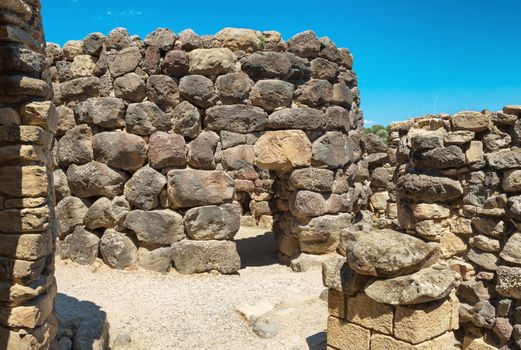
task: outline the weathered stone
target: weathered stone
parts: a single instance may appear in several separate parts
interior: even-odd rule
[[[124,190],[124,195],[131,205],[139,209],[148,210],[156,208],[159,203],[159,195],[165,186],[166,182],[165,176],[148,166],[138,169],[125,185]]]
[[[333,85],[332,95],[330,99],[330,103],[343,107],[350,108],[352,104],[356,97],[356,95],[349,88],[344,82],[340,82]]]
[[[245,57],[240,61],[242,70],[254,80],[267,79],[284,79],[289,75],[292,67],[292,64],[287,54],[275,52],[256,52]]]
[[[120,131],[114,132],[104,132],[97,134],[93,137],[92,144],[94,152],[94,159],[99,162],[106,164],[114,168],[129,171],[134,171],[142,167],[146,160],[146,143],[141,137]]]
[[[87,125],[82,124],[67,131],[58,143],[56,153],[60,166],[68,166],[72,164],[83,164],[93,160],[92,135],[92,131]]]
[[[111,129],[121,128],[125,126],[124,114],[125,112],[125,105],[122,99],[111,97],[103,97],[99,98],[91,98],[77,106],[75,112],[79,121],[83,123],[92,123],[104,128]]]
[[[81,226],[77,226],[72,234],[68,235],[60,244],[60,254],[63,260],[67,258],[81,265],[89,265],[94,263],[98,255],[99,245],[100,240],[97,235],[87,230]]]
[[[489,115],[478,112],[469,111],[465,111],[454,114],[451,119],[453,124],[456,129],[460,129],[473,131],[477,132],[486,130],[490,127],[491,121]]]
[[[281,107],[290,107],[292,100],[294,87],[293,84],[281,80],[271,79],[266,80],[260,80],[254,85],[250,93],[250,98],[252,105],[260,107],[269,112]]]
[[[127,179],[127,177],[123,172],[112,169],[106,165],[95,161],[93,161],[84,165],[78,166],[74,164],[69,167],[67,171],[67,176],[72,194],[79,197],[105,196],[110,198],[122,194],[123,190],[123,186]]]
[[[483,143],[479,141],[471,141],[468,150],[465,152],[466,162],[469,163],[483,162],[484,158],[483,145]]]
[[[504,246],[502,251],[499,256],[504,260],[511,263],[519,265],[521,264],[521,232],[517,232],[512,234]]]
[[[67,178],[65,173],[60,169],[56,169],[53,173],[54,186],[55,190],[56,200],[57,204],[61,199],[70,195],[70,189],[69,187]]]
[[[180,77],[184,76],[188,73],[189,67],[189,60],[188,56],[186,52],[182,50],[172,50],[167,52],[162,62],[161,67],[164,74],[174,77]]]
[[[412,152],[411,156],[417,168],[422,169],[448,169],[462,167],[465,163],[465,155],[459,146],[452,145],[444,148],[436,148],[423,152]]]
[[[309,168],[297,169],[291,173],[288,183],[293,189],[300,189],[312,191],[323,192],[332,192],[333,185],[334,179],[334,175],[333,171],[326,169],[320,169],[311,167]]]
[[[219,76],[216,81],[215,87],[219,98],[224,104],[235,104],[242,103],[248,96],[253,85],[253,81],[249,77],[248,75],[241,72],[237,73],[230,73],[223,75]]]
[[[289,200],[289,208],[292,215],[305,218],[308,217],[315,217],[323,215],[329,212],[329,208],[327,200],[323,194],[304,190],[293,192]]]
[[[215,35],[215,39],[219,41],[223,47],[229,48],[230,50],[235,51],[241,50],[245,51],[252,50],[257,50],[261,44],[261,38],[260,32],[255,31],[250,29],[234,28],[224,28]]]
[[[501,150],[496,152],[488,153],[485,156],[487,161],[490,166],[496,169],[502,170],[507,169],[517,168],[521,167],[521,148],[514,148],[509,150]]]
[[[77,55],[70,66],[70,73],[72,78],[87,77],[93,75],[96,68],[96,64],[92,56],[88,55]]]
[[[347,298],[347,315],[346,320],[369,329],[386,334],[392,334],[393,328],[393,308],[392,306],[377,302],[372,299],[365,294],[361,293],[357,295]]]
[[[355,271],[361,274],[375,276],[393,277],[412,273],[419,270],[433,255],[437,250],[436,245],[428,244],[417,238],[391,230],[377,230],[370,232],[356,232],[350,231],[347,237],[347,260],[350,267]]]
[[[182,46],[183,50],[190,51],[202,47],[202,41],[200,36],[195,33],[192,29],[187,29],[178,33],[178,41]]]
[[[446,206],[437,204],[418,203],[411,206],[412,212],[415,218],[422,220],[435,219],[439,219],[448,218],[450,214],[450,208]]]
[[[333,86],[326,80],[312,79],[307,82],[301,85],[295,90],[294,97],[296,101],[311,107],[318,107],[322,106],[327,105],[332,98],[333,90]]]
[[[135,73],[131,72],[119,77],[115,79],[114,84],[114,93],[116,97],[121,98],[127,100],[131,102],[141,102],[146,95],[147,90],[143,79]]]
[[[55,210],[58,227],[58,236],[62,239],[73,231],[76,226],[83,224],[84,217],[87,213],[88,209],[85,203],[79,198],[71,196],[67,196],[60,201],[56,206]]]
[[[206,120],[207,126],[210,130],[217,131],[225,130],[240,133],[247,133],[255,131],[260,131],[265,128],[268,121],[268,114],[258,107],[237,104],[235,105],[228,105],[216,106],[209,108],[206,112]]]
[[[467,130],[457,130],[459,131],[455,131],[443,134],[443,139],[445,144],[452,145],[450,144],[458,145],[462,145],[474,139],[475,133],[475,132]]]
[[[202,108],[208,108],[216,104],[218,98],[214,90],[213,82],[209,79],[202,75],[189,75],[184,77],[180,79],[179,89],[181,96],[195,105]]]
[[[482,217],[474,217],[471,219],[472,227],[474,228],[480,233],[491,237],[498,238],[502,238],[505,232],[505,225],[504,221],[492,218]]]
[[[299,249],[305,253],[318,254],[322,254],[335,251],[339,245],[340,239],[340,231],[350,224],[352,217],[350,214],[342,213],[337,215],[326,215],[308,219],[298,219],[292,223],[291,230],[292,234],[298,238]]]
[[[453,271],[449,269],[440,269],[426,268],[410,275],[403,276],[390,279],[378,280],[369,283],[364,290],[367,295],[372,299],[380,303],[394,305],[421,304],[435,300],[439,300],[446,297],[452,290],[455,286],[456,282],[455,275]]]
[[[172,127],[172,123],[168,114],[164,113],[154,102],[144,101],[146,102],[130,104],[127,109],[126,116],[126,122],[127,130],[138,135],[150,135],[157,131],[168,131]]]
[[[222,158],[221,162],[226,170],[237,170],[253,166],[255,159],[254,147],[251,145],[241,145],[233,147],[227,149],[222,152]]]
[[[165,28],[158,28],[147,35],[144,40],[144,44],[150,46],[154,46],[164,51],[170,50],[173,46],[176,39],[176,34],[169,29]]]
[[[85,53],[89,55],[99,56],[100,53],[103,48],[103,44],[105,43],[106,37],[101,33],[97,32],[89,34],[85,37],[83,41]]]
[[[451,299],[425,304],[402,306],[396,306],[394,322],[394,336],[399,339],[413,344],[417,344],[440,335],[457,327],[458,323],[458,301],[451,298]]]
[[[136,233],[138,240],[143,242],[152,244],[169,245],[185,238],[183,219],[181,215],[171,210],[166,209],[164,210],[154,210],[150,211],[134,210],[130,211],[127,215],[124,224],[126,228]]]
[[[335,121],[337,120],[328,120],[332,115],[330,114],[326,117],[322,111],[304,106],[297,108],[287,108],[277,111],[276,111],[269,116],[269,127],[273,129],[287,129],[318,130],[328,129],[342,126]]]
[[[187,149],[184,138],[180,135],[162,132],[156,132],[150,136],[148,148],[148,157],[151,168],[160,169],[168,167],[183,167],[187,161]]]
[[[198,240],[229,240],[233,238],[240,228],[240,206],[237,204],[224,204],[220,206],[206,206],[194,208],[187,211],[184,218],[185,225],[187,234],[190,238]]]
[[[138,258],[138,265],[144,269],[158,272],[165,273],[169,271],[172,264],[171,261],[171,247],[161,247],[156,249],[150,250],[147,248],[143,246],[139,247],[137,252]]]
[[[478,235],[471,237],[469,240],[469,244],[473,247],[477,248],[482,251],[486,252],[495,253],[499,253],[501,250],[501,245],[499,241],[499,240],[488,237],[484,235]]]
[[[69,61],[72,61],[76,56],[81,55],[85,53],[84,49],[84,45],[82,40],[69,40],[64,44],[63,49],[63,57]]]
[[[497,277],[497,284],[496,289],[499,294],[505,297],[517,299],[521,299],[521,268],[515,267],[500,266],[496,271]]]
[[[144,71],[150,75],[159,74],[161,73],[160,65],[161,61],[161,54],[160,50],[156,47],[152,46],[149,46],[145,49],[144,58],[142,62],[142,67]]]
[[[132,45],[131,38],[126,28],[119,27],[112,30],[108,35],[105,41],[106,46],[108,50],[114,49],[115,50],[121,50],[128,47]]]
[[[338,168],[352,162],[354,157],[351,143],[346,135],[339,132],[328,132],[316,140],[312,146],[312,165],[317,167]]]
[[[505,172],[502,183],[502,187],[505,191],[510,192],[517,192],[521,191],[521,170],[510,170]]]
[[[309,30],[296,34],[296,35],[287,41],[288,51],[293,53],[298,56],[310,59],[317,58],[320,52],[321,45],[319,40],[314,32]]]
[[[0,254],[3,256],[17,259],[32,260],[37,260],[50,254],[53,252],[53,240],[54,238],[50,230],[33,234],[29,233],[21,234],[2,233],[2,245],[0,248]],[[4,299],[3,294],[2,288],[0,288],[0,299]],[[9,294],[14,297],[16,292],[12,289]]]
[[[186,208],[205,205],[220,204],[231,202],[234,194],[234,182],[229,176],[222,171],[184,170],[171,170],[168,174],[168,197],[173,208]]]
[[[254,146],[256,157],[256,163],[259,168],[272,170],[286,172],[298,167],[310,166],[312,153],[311,144],[305,133],[299,130],[288,130],[284,131],[268,131],[258,139]]]
[[[328,333],[327,336],[327,344],[335,349],[346,350],[370,350],[370,330],[364,328],[335,317],[329,316],[327,326]]]
[[[477,250],[479,249],[471,248],[467,254],[467,258],[473,263],[488,271],[496,271],[498,267],[498,257],[492,253],[488,253]]]
[[[115,219],[112,214],[111,209],[112,201],[105,197],[101,197],[91,205],[84,215],[83,223],[87,229],[109,228],[113,227],[115,223]]]
[[[199,273],[214,270],[224,274],[231,274],[238,271],[241,263],[239,255],[237,253],[235,242],[227,241],[199,241],[183,240],[172,245],[172,256],[176,270],[183,274]]]
[[[142,57],[140,52],[137,47],[127,47],[117,52],[109,61],[108,65],[111,75],[116,78],[130,72],[133,72],[137,67]]]
[[[104,233],[101,239],[100,246],[100,252],[104,262],[112,268],[121,269],[133,266],[137,264],[137,248],[131,239],[123,233],[108,228]]]
[[[57,131],[58,121],[58,117],[56,109],[53,103],[49,101],[45,102],[32,102],[27,104],[22,107],[20,112],[21,118],[21,123],[24,125],[39,126],[50,131],[54,133]]]
[[[454,180],[447,178],[424,175],[410,174],[406,174],[398,179],[397,186],[397,190],[400,196],[407,198],[413,198],[418,201],[427,202],[441,202],[457,198],[463,194],[463,190],[459,181]]]
[[[95,96],[99,94],[99,89],[100,79],[96,77],[83,77],[64,82],[59,85],[59,90],[62,98],[67,99],[71,99],[84,96],[91,97]]]
[[[189,70],[189,74],[199,74],[207,76],[230,73],[235,70],[236,59],[231,50],[227,48],[213,48],[211,49],[196,49],[188,53],[190,63]]]
[[[204,169],[215,169],[216,166],[214,156],[218,145],[219,137],[217,134],[211,131],[203,131],[198,137],[189,144],[188,149],[188,161],[191,166],[195,168]]]
[[[49,191],[48,184],[48,175],[45,167],[41,166],[27,166],[17,165],[11,166],[5,165],[0,167],[0,192],[9,196],[18,197],[36,197],[47,196]]]
[[[316,58],[311,61],[310,65],[311,73],[312,78],[317,79],[322,79],[331,81],[334,81],[339,72],[339,69],[337,64],[329,61],[323,58]]]

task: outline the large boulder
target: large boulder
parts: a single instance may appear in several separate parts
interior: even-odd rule
[[[135,47],[127,47],[118,52],[110,58],[108,65],[110,72],[113,77],[118,77],[130,72],[132,72],[137,68],[142,57],[139,48]]]
[[[254,80],[267,79],[284,79],[288,77],[292,67],[292,63],[287,54],[276,52],[256,52],[245,57],[240,61],[242,70]]]
[[[325,215],[309,219],[293,219],[291,229],[291,233],[297,238],[300,251],[304,253],[317,254],[323,254],[336,251],[341,238],[341,231],[350,225],[352,217],[351,214],[342,213],[337,215]]]
[[[67,196],[62,199],[56,206],[55,211],[56,219],[58,226],[58,236],[62,239],[64,238],[74,230],[76,226],[83,224],[84,217],[88,210],[87,205],[80,198],[71,196]]]
[[[288,51],[297,55],[304,58],[312,59],[318,57],[321,49],[321,44],[315,33],[315,32],[308,30],[297,34],[293,37],[287,41]]]
[[[394,277],[409,274],[419,270],[438,250],[437,245],[432,243],[426,243],[422,240],[403,233],[387,229],[385,230],[374,230],[370,232],[360,231],[350,231],[347,237],[347,261],[350,267],[358,273],[365,275],[384,277]]]
[[[185,99],[189,101],[193,104],[201,108],[208,108],[216,104],[218,98],[215,92],[212,80],[202,75],[189,75],[184,77],[180,79],[179,89],[181,96]]]
[[[246,133],[264,130],[268,121],[268,115],[265,111],[258,107],[239,104],[235,105],[228,105],[216,106],[209,108],[206,112],[206,120],[207,126],[210,130],[217,131],[225,130],[240,133]]]
[[[139,136],[119,131],[115,132],[102,132],[95,135],[92,142],[94,153],[94,159],[99,162],[104,163],[114,168],[129,171],[134,171],[142,167],[146,160],[146,142]]]
[[[215,270],[225,274],[232,274],[239,270],[241,263],[240,258],[237,252],[235,242],[227,241],[201,241],[183,240],[172,245],[172,257],[176,270],[183,274],[188,274],[205,272]]]
[[[187,101],[183,101],[175,107],[172,112],[172,116],[173,130],[176,134],[179,134],[185,137],[192,139],[196,138],[199,134],[201,130],[201,116],[199,110],[194,106]]]
[[[456,129],[467,130],[478,132],[483,131],[488,129],[491,124],[491,120],[489,115],[484,113],[477,112],[471,111],[463,111],[453,115],[451,119],[453,125]]]
[[[218,77],[215,85],[219,99],[225,104],[237,104],[241,103],[248,97],[253,85],[253,81],[249,77],[248,75],[241,72],[237,73],[229,73]]]
[[[57,169],[53,171],[54,189],[55,187],[56,202],[62,201],[60,200],[70,195],[70,190],[65,172],[61,169]]]
[[[365,287],[364,292],[372,299],[382,304],[399,305],[420,304],[445,298],[453,289],[456,283],[455,274],[452,270],[445,268],[439,269],[427,268],[409,275],[386,279],[372,281]]]
[[[172,264],[171,253],[171,247],[162,247],[154,249],[149,249],[146,247],[142,246],[138,248],[138,263],[141,268],[157,272],[165,273],[169,271]]]
[[[66,167],[72,164],[83,164],[87,163],[93,159],[92,136],[93,138],[92,131],[88,125],[82,124],[75,127],[67,131],[63,137],[57,142],[56,153],[59,165],[62,167]]]
[[[512,148],[514,149],[502,150],[496,152],[488,153],[485,156],[489,166],[496,169],[501,170],[516,168],[521,167],[521,148]]]
[[[459,181],[453,180],[448,178],[424,175],[410,174],[406,174],[398,179],[397,184],[397,192],[401,197],[408,198],[413,198],[420,202],[434,202],[452,200],[457,198],[463,195],[463,189]]]
[[[100,238],[97,235],[87,230],[81,226],[77,226],[72,234],[68,235],[60,244],[60,255],[62,259],[69,259],[81,265],[89,265],[94,263],[98,255]]]
[[[145,83],[141,77],[135,73],[132,72],[120,77],[116,78],[114,82],[114,93],[116,97],[124,99],[131,102],[139,102],[143,100],[146,95],[146,91],[147,91]]]
[[[224,28],[215,35],[215,39],[219,41],[223,47],[229,48],[230,50],[235,51],[241,50],[243,51],[254,50],[254,51],[258,49],[261,43],[261,33],[254,30],[249,29],[235,28]]]
[[[150,211],[134,210],[130,211],[127,215],[124,224],[126,228],[136,233],[138,240],[146,243],[160,245],[169,245],[185,238],[183,219],[181,215],[171,210],[166,209],[164,210],[154,210]]]
[[[75,112],[79,121],[86,123],[91,123],[99,126],[103,128],[112,129],[121,128],[125,126],[124,114],[125,112],[125,105],[122,99],[112,97],[102,97],[98,98],[91,98],[81,103],[76,107]]]
[[[184,218],[185,225],[187,234],[190,238],[198,240],[229,240],[233,238],[240,228],[240,218],[241,212],[240,205],[235,204],[224,204],[220,206],[213,205],[194,208],[187,211]]]
[[[69,167],[67,171],[67,177],[72,194],[79,197],[105,196],[109,198],[112,198],[123,193],[123,188],[124,184],[127,180],[127,175],[122,172],[111,168],[104,164],[94,161],[78,166],[74,164]]]
[[[333,94],[333,85],[326,80],[316,79],[312,79],[301,85],[295,90],[294,97],[296,101],[311,107],[318,107],[326,105],[332,100]]]
[[[156,132],[150,136],[148,148],[148,157],[151,168],[160,169],[168,167],[182,167],[186,165],[187,161],[187,147],[183,136],[182,135],[163,132]]]
[[[222,152],[222,158],[221,162],[226,170],[237,170],[247,168],[253,165],[255,161],[255,157],[254,148],[252,145],[239,145],[232,147],[228,148]]]
[[[303,107],[293,108],[287,108],[275,111],[269,117],[269,127],[272,129],[290,129],[313,130],[321,130],[328,129],[331,127],[340,127],[329,122],[328,117],[322,111],[304,106]]]
[[[502,259],[508,262],[519,265],[521,264],[521,232],[516,232],[512,234],[504,246],[502,251],[500,255]]]
[[[158,28],[147,35],[144,40],[144,44],[148,46],[154,46],[164,51],[170,50],[174,45],[176,38],[176,34],[169,29],[165,28]]]
[[[106,37],[105,42],[107,50],[121,50],[125,48],[130,47],[132,43],[130,36],[127,29],[122,27],[119,27],[112,30]]]
[[[316,140],[312,146],[312,165],[317,167],[338,168],[352,162],[354,158],[353,148],[348,136],[339,132],[328,132]]]
[[[122,196],[118,196],[111,200],[107,198],[103,197],[100,198],[91,205],[84,217],[83,223],[87,229],[112,228],[121,226],[127,214],[130,210],[130,206],[127,200]]]
[[[215,132],[211,131],[203,131],[198,137],[189,144],[188,149],[188,162],[192,167],[200,169],[215,169],[216,165],[214,156],[218,145],[219,140],[219,136]]]
[[[210,49],[196,49],[188,53],[190,63],[189,68],[189,74],[197,74],[209,76],[228,73],[234,71],[237,61],[235,56],[232,51],[227,48],[214,48]]]
[[[106,229],[102,237],[100,244],[100,251],[103,261],[112,268],[121,269],[137,265],[137,248],[133,241],[126,234],[110,229]]]
[[[164,113],[155,103],[148,101],[144,101],[146,102],[130,104],[127,109],[126,116],[126,122],[127,130],[138,135],[150,135],[157,131],[169,131],[172,126],[172,121],[168,114]]]
[[[278,131],[268,131],[258,139],[254,146],[256,158],[256,163],[259,168],[284,172],[287,172],[295,168],[309,166],[311,165],[312,148],[309,140],[304,132],[300,130],[282,130]]]
[[[136,171],[129,181],[125,184],[124,191],[124,196],[132,206],[138,208],[138,209],[149,210],[156,208],[159,203],[159,195],[165,186],[166,184],[166,179],[164,175],[157,171],[147,166]]]
[[[234,182],[231,177],[222,171],[188,170],[171,170],[168,174],[168,196],[170,204],[173,208],[186,208],[231,202],[234,194]]]
[[[310,167],[309,168],[297,169],[292,172],[288,181],[289,186],[293,189],[299,189],[320,192],[332,192],[333,185],[334,179],[334,172],[330,170],[326,169],[322,169]]]
[[[146,95],[149,101],[153,102],[162,109],[167,112],[172,111],[179,103],[179,90],[178,85],[175,80],[170,77],[166,75],[152,75],[148,77],[146,87]]]
[[[463,166],[465,163],[465,155],[461,149],[461,148],[455,145],[453,145],[446,147],[436,148],[423,152],[412,152],[411,155],[413,161],[416,167],[420,169],[444,169],[457,168]]]
[[[189,69],[189,58],[186,52],[182,50],[172,50],[167,52],[161,64],[161,66],[163,73],[170,76],[179,78],[186,75]]]
[[[281,80],[271,79],[266,80],[260,80],[254,85],[250,93],[250,98],[252,105],[260,107],[269,112],[281,107],[287,107],[291,106],[294,88],[293,84]]]

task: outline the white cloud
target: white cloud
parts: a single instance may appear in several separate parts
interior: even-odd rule
[[[367,126],[371,126],[376,124],[376,122],[372,120],[369,120],[365,119],[364,121],[364,125]]]
[[[138,10],[128,9],[130,10],[119,11],[121,12],[115,12],[111,10],[106,11],[105,14],[107,16],[112,16],[127,17],[136,16],[140,16],[144,13],[142,11]]]

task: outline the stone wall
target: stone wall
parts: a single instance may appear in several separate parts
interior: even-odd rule
[[[324,284],[330,288],[329,303],[328,344],[333,349],[521,349],[521,238],[521,147],[521,106],[507,106],[500,112],[461,112],[454,115],[429,116],[391,125],[390,145],[397,145],[396,162],[391,184],[383,192],[395,193],[381,200],[381,206],[372,200],[373,218],[345,230],[347,260],[339,259],[324,265]],[[398,222],[389,222],[394,215],[381,219],[385,202],[391,203],[396,201]],[[371,229],[371,220],[373,225],[396,229]],[[373,170],[371,182],[376,178]]]
[[[227,28],[212,36],[199,36],[189,29],[177,34],[167,29],[157,29],[142,40],[119,27],[108,34],[94,33],[79,41],[68,41],[63,48],[49,43],[47,51],[58,114],[57,143],[54,150],[58,224],[61,256],[88,265],[98,257],[114,268],[140,267],[165,272],[173,265],[182,273],[217,270],[223,273],[234,273],[241,263],[233,239],[239,228],[241,215],[250,215],[260,222],[273,224],[281,258],[286,262],[302,253],[322,254],[335,252],[339,244],[339,229],[350,222],[355,211],[365,202],[366,185],[356,184],[357,163],[363,149],[362,118],[356,75],[352,71],[352,57],[347,49],[339,49],[326,37],[318,39],[312,31],[302,32],[284,43],[279,33]]]
[[[57,125],[57,117],[54,105],[49,101],[52,93],[45,58],[43,35],[39,0],[1,0],[0,5],[0,219],[2,223],[0,229],[0,349],[16,350],[37,349],[46,349],[56,332],[56,321],[53,315],[53,305],[56,288],[54,273],[54,242],[55,234],[52,224],[53,209],[52,190],[52,159],[51,148]]]

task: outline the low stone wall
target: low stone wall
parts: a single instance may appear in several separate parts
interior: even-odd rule
[[[56,320],[53,314],[55,297],[57,288],[54,273],[55,230],[51,224],[53,215],[51,147],[57,124],[55,107],[50,100],[52,92],[45,60],[44,41],[40,13],[40,3],[36,0],[2,0],[0,4],[0,222],[0,349],[12,350],[47,349],[56,332]]]
[[[264,225],[273,223],[281,258],[287,261],[303,253],[323,254],[336,251],[339,241],[339,229],[349,223],[360,205],[359,198],[367,186],[355,183],[357,164],[363,149],[362,119],[356,76],[352,71],[352,57],[347,49],[339,49],[327,38],[319,38],[311,31],[302,32],[284,43],[279,33],[227,28],[212,36],[199,36],[190,30],[175,34],[167,29],[158,29],[142,40],[120,27],[107,34],[94,33],[79,41],[68,41],[63,48],[49,43],[47,51],[58,114],[57,142],[54,151],[56,170],[54,174],[58,202],[56,207],[61,256],[83,264],[91,264],[98,256],[114,268],[140,267],[165,272],[173,265],[182,273],[217,270],[223,273],[234,273],[241,263],[233,239],[239,228],[241,215],[250,215]]]
[[[520,214],[521,196],[521,106],[507,106],[500,112],[463,112],[452,115],[429,116],[391,125],[390,145],[398,143],[393,185],[385,189],[395,193],[399,226],[394,230],[371,229],[368,220],[344,231],[347,261],[339,259],[324,266],[324,284],[330,288],[329,298],[330,318],[328,326],[328,344],[333,349],[506,349],[521,348],[520,292],[521,288],[521,218]],[[376,201],[371,199],[371,208],[382,214],[384,205],[375,205]],[[381,217],[372,223],[379,226]]]

